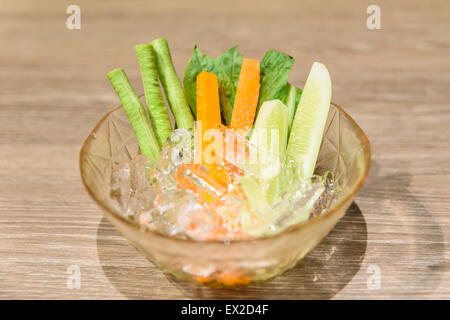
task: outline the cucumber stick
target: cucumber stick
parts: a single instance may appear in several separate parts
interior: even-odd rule
[[[261,164],[258,176],[262,179],[266,177],[264,185],[266,185],[265,195],[269,204],[273,204],[279,192],[280,186],[280,176],[281,164],[284,160],[288,134],[289,112],[288,108],[279,100],[271,100],[263,103],[258,114],[254,127],[250,142],[258,147],[259,150],[267,150],[263,154],[259,154],[259,159],[264,162]]]
[[[194,119],[177,75],[174,67],[166,39],[161,38],[153,41],[151,43],[156,55],[157,65],[160,79],[167,99],[173,114],[178,128],[194,128]]]
[[[139,63],[147,105],[151,122],[160,148],[171,134],[172,128],[168,111],[165,104],[158,77],[158,72],[155,53],[151,45],[149,44],[137,44],[134,48]]]
[[[288,120],[288,109],[279,99],[264,102],[261,107],[254,125],[254,127],[250,142],[257,146],[261,150],[265,150],[270,154],[277,157],[281,160],[284,156],[287,142]]]
[[[293,122],[286,153],[288,161],[292,161],[295,165],[298,176],[302,179],[308,179],[312,177],[315,167],[330,106],[332,89],[330,77],[327,68],[321,63],[315,62],[312,67],[304,87]]]
[[[115,69],[109,72],[107,76],[119,97],[121,104],[125,111],[135,133],[138,141],[141,152],[144,155],[155,160],[158,158],[160,150],[159,147],[158,142],[148,120],[145,109],[142,103],[130,83],[124,70],[121,68],[119,69]]]

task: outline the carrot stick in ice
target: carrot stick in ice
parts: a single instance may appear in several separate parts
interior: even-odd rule
[[[221,123],[218,82],[217,75],[204,71],[203,71],[197,75],[197,119],[196,142],[196,161],[203,163],[211,163],[210,159],[206,158],[210,155],[204,154],[207,145],[204,140],[209,140],[213,137],[204,136],[206,132],[211,129],[216,129]]]

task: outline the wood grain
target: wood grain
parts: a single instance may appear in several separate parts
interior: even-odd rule
[[[97,298],[101,299],[146,298],[158,299],[177,298],[336,298],[341,299],[364,298],[450,298],[449,254],[450,220],[450,1],[375,1],[381,8],[382,30],[366,29],[366,9],[373,1],[244,1],[77,1],[82,13],[81,30],[68,30],[65,25],[67,1],[24,1],[0,0],[0,196],[0,298]],[[78,169],[78,153],[84,139],[103,114],[119,103],[106,78],[107,70],[124,66],[138,92],[143,92],[132,45],[147,42],[157,37],[167,37],[180,76],[195,43],[213,57],[237,43],[246,57],[261,59],[266,49],[277,49],[295,56],[296,63],[289,80],[301,87],[313,61],[321,61],[329,67],[333,82],[333,100],[344,107],[365,130],[372,144],[373,166],[368,182],[349,212],[324,242],[296,267],[272,281],[240,290],[212,290],[182,283],[164,275],[133,248],[109,223],[82,187]],[[77,264],[81,271],[81,289],[67,288],[67,267]],[[367,285],[373,270],[380,270],[380,289]]]

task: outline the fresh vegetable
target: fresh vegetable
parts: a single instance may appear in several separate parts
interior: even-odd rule
[[[227,90],[224,79],[223,80],[219,82],[219,96],[221,108],[221,111],[223,122],[228,127],[231,123],[231,119],[233,110],[233,106],[229,100],[228,99],[227,94]]]
[[[243,56],[238,52],[236,46],[225,52],[215,59],[212,59],[206,55],[195,45],[191,57],[185,68],[183,81],[186,98],[191,108],[194,115],[196,114],[196,83],[197,75],[202,71],[206,71],[218,75],[220,94],[220,103],[222,116],[226,125],[230,125],[231,117],[237,84],[241,67]]]
[[[257,150],[264,150],[257,155],[258,159],[257,176],[262,180],[267,182],[263,184],[267,187],[265,194],[267,201],[272,204],[280,190],[279,173],[280,175],[281,165],[284,160],[288,136],[288,132],[289,112],[287,107],[279,100],[271,100],[263,103],[255,123],[252,135],[249,142],[258,147]]]
[[[217,66],[221,68],[221,72],[229,78],[232,82],[235,88],[237,87],[240,75],[241,66],[243,61],[243,55],[237,51],[237,46],[235,46],[223,53],[218,57],[217,57],[215,61]],[[234,99],[229,99],[232,100],[234,103]]]
[[[259,149],[264,150],[271,155],[276,156],[280,161],[284,159],[288,135],[289,109],[279,100],[273,100],[264,102],[256,120],[250,141],[252,144],[256,145]]]
[[[172,62],[170,51],[166,39],[162,38],[151,41],[151,44],[156,54],[159,76],[170,107],[175,118],[176,124],[178,128],[194,128],[194,120],[179,80]]]
[[[202,150],[202,163],[212,164],[211,155],[205,153],[206,146],[203,140],[208,140],[213,137],[206,137],[205,134],[209,129],[217,129],[221,123],[220,110],[218,84],[217,75],[204,71],[203,71],[197,75],[197,127],[201,126],[201,130],[197,130],[197,146],[203,146],[196,150]]]
[[[301,97],[303,90],[298,88],[296,88],[295,106],[295,111],[296,111]]]
[[[172,131],[172,128],[168,111],[164,101],[158,78],[158,72],[155,53],[151,45],[149,44],[139,44],[134,47],[138,61],[139,62],[147,106],[154,131],[160,147],[161,147],[170,135]]]
[[[124,70],[121,68],[110,71],[107,76],[118,95],[121,102],[122,106],[125,111],[135,133],[137,138],[140,149],[142,154],[147,156],[152,159],[156,160],[159,156],[159,145],[148,119],[143,105],[130,83]]]
[[[288,130],[288,134],[289,134],[292,126],[292,123],[298,104],[301,94],[302,90],[297,88],[291,84],[288,83],[287,86],[286,94],[285,96],[284,103],[287,107],[289,112]]]
[[[287,81],[293,64],[295,60],[291,56],[274,50],[270,50],[266,52],[261,63],[261,85],[258,106],[256,113],[257,115],[262,104],[266,101],[277,99],[283,101],[286,91]]]
[[[145,109],[132,87],[123,69],[116,69],[107,74],[117,93],[134,130],[142,153],[155,160],[159,158],[160,149],[172,132],[172,127],[159,82],[161,82],[178,128],[193,128],[196,117],[194,143],[188,135],[187,148],[164,149],[175,156],[172,169],[165,173],[166,162],[156,163],[152,180],[158,194],[155,199],[155,207],[161,208],[165,201],[173,202],[175,198],[185,195],[190,198],[194,194],[198,203],[183,217],[183,211],[177,211],[183,221],[181,227],[188,237],[204,240],[228,239],[235,236],[247,239],[273,233],[280,222],[283,226],[308,219],[326,190],[328,184],[312,179],[331,102],[331,82],[326,66],[314,62],[303,91],[287,82],[294,60],[289,55],[273,50],[267,51],[260,64],[257,60],[245,58],[233,47],[213,60],[194,46],[191,58],[186,66],[183,80],[184,90],[181,85],[174,68],[166,39],[158,39],[148,44],[135,45],[135,50],[140,66],[150,121],[147,117]],[[173,193],[166,188],[170,196],[165,196],[158,186],[158,182],[168,182]],[[190,162],[191,144],[195,144],[195,163]],[[240,280],[226,278],[222,281],[232,283]],[[208,276],[198,281],[210,281]],[[172,135],[169,147],[175,141]],[[160,209],[163,214],[167,209]]]
[[[205,71],[212,73],[217,73],[217,69],[216,62],[201,52],[199,48],[196,45],[193,49],[191,58],[187,64],[184,71],[184,75],[183,82],[185,95],[188,103],[194,115],[197,116],[197,110],[196,112],[197,105],[196,101],[197,93],[197,77],[200,72]]]
[[[224,120],[224,125],[230,125],[231,121],[232,113],[235,102],[235,97],[240,75],[243,59],[243,55],[238,52],[236,46],[223,53],[215,60],[218,67],[219,86],[226,95],[226,100],[221,98],[222,115]]]
[[[292,125],[292,121],[295,115],[296,107],[295,101],[296,95],[296,87],[288,83],[285,97],[284,102],[288,109],[289,120],[288,127],[288,131],[289,133]]]
[[[266,219],[270,211],[270,206],[265,196],[265,192],[262,187],[261,183],[257,177],[252,175],[253,176],[244,176],[239,179],[240,185],[245,195],[251,210],[254,215],[259,219]]]
[[[243,58],[242,67],[240,73],[231,120],[231,128],[246,130],[250,129],[254,121],[256,109],[258,102],[260,82],[260,68],[258,60]]]
[[[313,175],[322,139],[323,133],[329,110],[332,90],[330,77],[327,68],[321,63],[315,62],[312,67],[304,87],[296,113],[293,121],[287,149],[287,159],[295,164],[298,176],[303,179],[309,179]]]

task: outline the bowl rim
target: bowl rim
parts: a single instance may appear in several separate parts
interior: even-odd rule
[[[293,224],[280,232],[270,235],[255,238],[230,240],[229,243],[248,243],[261,241],[265,241],[269,239],[274,239],[294,232],[305,227],[313,225],[334,214],[343,206],[359,193],[366,181],[368,177],[371,165],[371,149],[368,137],[358,124],[342,107],[332,101],[330,104],[335,107],[347,117],[355,128],[362,142],[364,150],[365,169],[363,174],[359,178],[353,191],[348,194],[329,210],[319,215],[308,220]],[[128,219],[106,206],[101,200],[96,197],[94,193],[89,187],[84,179],[83,168],[83,164],[87,155],[87,149],[90,143],[95,137],[97,131],[109,115],[121,108],[121,105],[107,112],[97,123],[84,142],[80,151],[79,158],[79,168],[82,182],[87,192],[94,201],[100,208],[128,226],[143,234],[149,233],[157,237],[176,242],[184,243],[223,244],[225,240],[200,240],[176,238],[162,233],[156,230],[142,229],[139,224]]]

